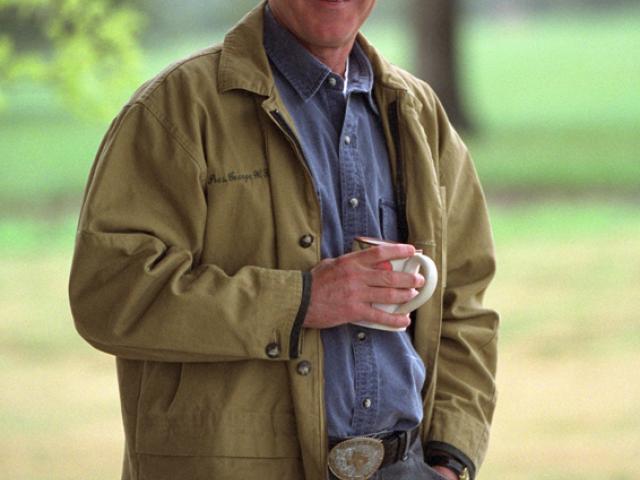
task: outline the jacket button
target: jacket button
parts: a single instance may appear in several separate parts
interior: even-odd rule
[[[304,248],[308,248],[311,247],[314,241],[314,237],[313,236],[309,234],[304,234],[299,240],[299,245]]]
[[[267,345],[266,350],[266,355],[270,358],[275,358],[279,357],[280,353],[280,348],[278,344],[276,343],[271,343]]]
[[[297,371],[299,375],[306,376],[310,373],[312,368],[310,362],[305,360],[298,363],[297,367]]]

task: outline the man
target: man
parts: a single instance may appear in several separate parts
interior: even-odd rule
[[[107,132],[90,175],[80,220],[70,283],[71,306],[79,333],[94,346],[116,356],[126,441],[123,479],[188,479],[473,478],[486,450],[494,402],[497,314],[482,307],[482,296],[494,272],[493,246],[483,196],[467,152],[428,85],[386,62],[358,33],[376,0],[271,0],[252,11],[226,36],[224,42],[171,67],[137,91]],[[407,302],[425,282],[422,276],[389,271],[388,260],[412,255],[417,247],[434,260],[441,275],[434,297],[411,316],[385,313],[371,304]],[[403,243],[350,252],[355,235],[377,236]],[[360,320],[408,330],[391,333],[352,325]]]

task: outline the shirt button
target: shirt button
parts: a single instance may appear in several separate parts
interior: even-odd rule
[[[335,87],[337,85],[337,81],[335,77],[329,77],[328,82],[331,87]]]
[[[309,234],[304,234],[299,240],[299,245],[304,248],[308,248],[311,247],[314,241],[314,237],[313,236]]]
[[[310,362],[305,360],[298,363],[297,368],[297,373],[302,376],[308,376],[311,371],[311,364]]]
[[[363,341],[365,340],[367,336],[365,332],[361,331],[360,330],[357,334],[357,338],[359,341]]]
[[[276,343],[271,343],[267,345],[266,349],[266,353],[269,358],[275,358],[279,357],[280,353],[280,348],[278,344]]]
[[[358,199],[354,197],[349,200],[349,203],[352,208],[357,208],[359,204],[359,203]]]
[[[363,406],[365,409],[369,409],[372,405],[372,400],[369,398],[365,398],[363,402]]]
[[[348,145],[351,143],[351,137],[347,135],[347,136],[344,137],[344,142],[347,146]]]

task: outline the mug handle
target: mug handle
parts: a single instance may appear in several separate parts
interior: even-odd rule
[[[419,264],[425,278],[425,284],[419,291],[418,295],[406,303],[400,305],[394,313],[406,314],[416,309],[428,301],[435,291],[438,280],[438,275],[437,268],[432,259],[417,252],[414,256],[406,261],[403,270],[405,272],[410,272],[415,270],[416,264]]]

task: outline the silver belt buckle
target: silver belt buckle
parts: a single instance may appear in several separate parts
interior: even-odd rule
[[[368,437],[356,437],[340,442],[331,449],[328,462],[330,471],[340,480],[367,480],[375,474],[381,466],[384,456],[384,448],[382,440]]]

